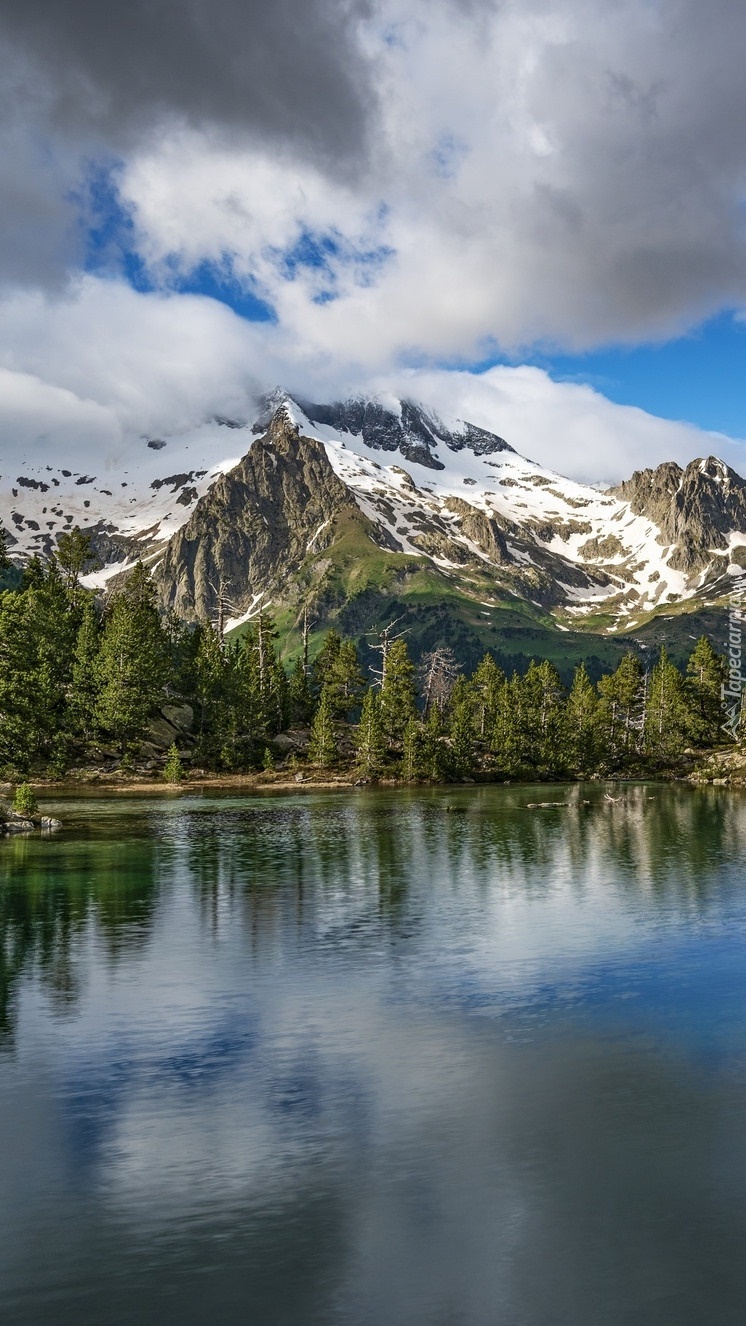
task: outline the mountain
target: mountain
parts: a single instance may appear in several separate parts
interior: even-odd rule
[[[217,418],[182,436],[140,439],[118,454],[102,454],[98,465],[72,455],[63,469],[22,456],[0,483],[3,522],[14,538],[14,555],[51,550],[59,533],[77,523],[91,532],[102,567],[86,579],[101,588],[141,557],[151,566],[164,605],[189,619],[215,617],[220,590],[231,604],[229,626],[237,628],[263,603],[271,603],[291,639],[304,608],[320,629],[333,622],[358,637],[393,616],[403,616],[418,649],[445,639],[469,658],[487,646],[513,660],[536,654],[609,657],[617,637],[654,638],[666,621],[670,632],[692,634],[681,614],[712,610],[727,591],[730,566],[746,562],[746,481],[714,457],[640,472],[606,492],[564,478],[521,456],[501,436],[456,418],[444,419],[417,402],[378,398],[313,405],[277,391],[260,401],[251,419]]]

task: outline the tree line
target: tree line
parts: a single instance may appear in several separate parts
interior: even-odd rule
[[[274,619],[268,610],[258,612],[241,638],[225,640],[213,624],[188,625],[159,612],[150,575],[140,563],[103,605],[79,581],[90,552],[87,539],[77,529],[60,538],[54,557],[27,562],[19,584],[0,593],[0,772],[7,778],[37,774],[62,776],[69,767],[94,763],[104,753],[124,764],[135,761],[150,724],[165,704],[190,704],[194,714],[189,754],[194,766],[229,772],[271,766],[279,756],[272,740],[289,728],[305,729],[309,735],[300,757],[320,769],[353,768],[360,779],[398,778],[413,781],[477,778],[512,779],[655,771],[675,766],[685,751],[723,744],[721,693],[726,665],[704,636],[696,643],[684,672],[663,651],[648,668],[631,652],[595,685],[582,664],[567,688],[551,661],[533,661],[523,675],[506,676],[488,652],[471,675],[466,675],[449,649],[435,649],[415,666],[404,635],[389,627],[372,642],[379,664],[365,676],[355,644],[330,629],[312,661],[306,645],[290,671],[282,664]]]

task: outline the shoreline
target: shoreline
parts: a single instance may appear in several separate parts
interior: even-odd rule
[[[473,778],[443,782],[408,782],[395,777],[367,780],[356,778],[353,770],[330,771],[310,768],[290,774],[284,770],[188,774],[179,783],[168,783],[159,776],[147,776],[141,772],[104,774],[80,770],[65,778],[29,780],[35,792],[46,797],[87,792],[149,794],[158,792],[171,795],[235,789],[244,792],[284,794],[311,790],[344,792],[374,789],[439,789],[491,786],[545,786],[592,784],[622,784],[646,782],[662,784],[677,782],[698,786],[725,786],[734,789],[746,786],[746,752],[737,750],[714,750],[704,753],[699,766],[646,772],[614,773],[604,776],[543,778],[539,776],[506,779],[498,778]],[[12,797],[15,783],[1,782],[0,797]]]
[[[502,780],[474,780],[439,782],[408,782],[392,778],[364,782],[347,777],[331,778],[316,778],[306,775],[302,781],[280,778],[269,780],[261,775],[218,774],[173,784],[157,779],[149,780],[135,775],[120,778],[71,779],[31,782],[31,786],[36,794],[52,800],[56,794],[64,796],[101,792],[107,794],[183,794],[207,792],[214,790],[231,790],[261,794],[272,793],[282,794],[311,791],[363,792],[373,790],[463,790],[487,787],[545,787],[548,791],[553,787],[591,785],[603,786],[648,783],[662,785],[678,782],[702,786],[687,776],[665,774],[611,775],[607,777],[542,779],[538,777]],[[12,796],[13,784],[0,784],[0,796]]]

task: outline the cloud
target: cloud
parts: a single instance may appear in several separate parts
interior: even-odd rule
[[[376,95],[372,72],[356,38],[357,27],[369,12],[369,0],[279,0],[269,5],[250,0],[161,0],[147,5],[121,0],[8,0],[0,11],[0,121],[4,127],[0,135],[0,281],[59,285],[81,256],[81,232],[88,218],[73,206],[91,161],[115,161],[156,136],[164,125],[191,126],[252,148],[279,149],[294,162],[310,161],[330,180],[358,173],[369,152],[368,134]]]
[[[649,468],[671,459],[684,464],[695,458],[716,454],[742,473],[746,472],[746,446],[743,442],[684,423],[658,418],[639,408],[614,403],[586,384],[553,380],[544,370],[530,366],[498,367],[482,373],[440,370],[421,371],[388,375],[382,388],[419,399],[446,415],[454,414],[503,435],[518,452],[562,474],[588,483],[610,484],[630,475],[634,469]]]
[[[538,346],[574,349],[675,336],[721,308],[746,308],[746,143],[741,132],[746,106],[740,55],[746,44],[746,9],[717,0],[705,12],[695,0],[501,0],[284,0],[270,7],[230,0],[98,5],[89,0],[8,0],[0,15],[0,171],[0,283],[20,293],[9,300],[4,362],[14,368],[13,334],[21,336],[23,371],[53,385],[62,359],[82,396],[98,391],[118,416],[160,416],[170,400],[179,420],[210,395],[233,390],[241,375],[298,386],[317,398],[421,366],[478,362]],[[178,293],[207,267],[263,303],[274,317],[258,330]],[[155,289],[151,300],[127,298],[120,284],[80,277],[94,265]],[[93,178],[106,178],[118,220],[101,241]],[[181,394],[167,336],[173,337],[189,370]],[[642,432],[629,424],[622,431],[634,453]],[[78,349],[76,370],[66,360],[65,334]],[[139,355],[141,333],[153,359]],[[609,441],[609,471],[619,468]]]
[[[28,98],[37,98],[43,85],[46,120],[69,134],[96,134],[111,145],[130,145],[165,117],[189,123],[221,125],[230,130],[298,144],[308,154],[328,162],[358,153],[364,140],[371,83],[355,39],[355,26],[369,11],[368,0],[278,0],[270,5],[254,0],[160,0],[146,4],[109,0],[105,6],[93,0],[6,0],[0,18],[0,33],[13,69],[23,68],[22,85]]]
[[[311,343],[328,356],[345,353],[366,370],[402,359],[472,357],[498,346],[516,353],[535,343],[573,348],[675,335],[718,309],[746,303],[746,241],[743,220],[746,150],[740,128],[746,109],[740,54],[746,41],[746,13],[720,0],[706,22],[694,0],[629,0],[612,7],[597,0],[508,0],[499,6],[410,1],[405,7],[380,0],[357,30],[363,68],[374,71],[378,96],[366,101],[368,154],[359,172],[334,183],[311,153],[295,166],[287,152],[236,136],[227,144],[202,124],[167,128],[131,153],[119,177],[122,198],[132,214],[140,248],[155,272],[187,271],[206,256],[259,285],[293,343]],[[326,263],[287,267],[287,250],[307,233],[329,241]]]
[[[504,436],[520,452],[567,475],[589,482],[613,482],[640,468],[673,458],[683,463],[698,456],[717,453],[743,472],[746,468],[744,444],[685,424],[658,419],[636,408],[614,404],[587,385],[553,381],[542,369],[498,367],[483,373],[442,369],[401,370],[360,377],[356,364],[340,357],[332,365],[299,348],[289,377],[286,336],[281,327],[247,323],[216,300],[194,296],[136,292],[124,284],[87,277],[68,298],[50,298],[37,293],[17,294],[0,305],[0,454],[32,454],[48,460],[76,455],[76,468],[94,464],[103,451],[112,456],[139,437],[183,433],[218,414],[251,419],[257,398],[269,383],[283,382],[288,389],[307,398],[324,399],[361,391],[414,397],[447,417],[460,416]]]

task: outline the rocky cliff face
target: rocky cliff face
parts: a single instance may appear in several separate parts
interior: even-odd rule
[[[214,616],[219,584],[224,583],[231,618],[241,617],[260,596],[276,605],[333,603],[334,608],[365,592],[398,594],[407,577],[417,584],[411,593],[445,599],[458,590],[474,615],[486,620],[498,602],[519,603],[552,615],[564,630],[583,623],[603,631],[636,630],[648,615],[696,598],[709,607],[729,591],[732,564],[746,565],[746,481],[715,458],[638,472],[614,491],[602,491],[564,478],[517,454],[498,434],[407,399],[363,398],[304,405],[278,389],[244,419],[220,415],[172,436],[132,439],[122,451],[101,451],[92,467],[89,451],[55,456],[51,465],[35,454],[19,460],[0,477],[0,521],[11,534],[14,559],[53,550],[60,533],[77,525],[91,535],[99,564],[84,577],[89,588],[110,593],[139,557],[153,570],[163,604],[186,618]]]
[[[467,422],[458,431],[448,427],[433,414],[425,411],[422,406],[406,400],[400,401],[398,413],[376,401],[360,398],[329,404],[314,404],[301,400],[297,402],[310,423],[331,428],[340,433],[359,436],[368,448],[389,452],[398,452],[407,460],[434,470],[447,468],[437,452],[440,443],[455,453],[466,448],[480,456],[513,450],[503,438]],[[266,397],[263,413],[254,428],[261,432],[282,398],[282,392]]]
[[[659,543],[676,546],[668,564],[673,568],[688,572],[703,569],[712,561],[712,550],[728,550],[730,533],[746,533],[746,481],[719,459],[710,457],[705,460],[694,460],[684,469],[674,462],[667,462],[654,469],[635,472],[632,477],[611,491],[622,500],[629,502],[633,513],[651,519],[660,531]]]
[[[276,412],[265,435],[256,441],[235,469],[217,479],[208,493],[199,501],[187,523],[172,537],[153,575],[165,605],[187,620],[208,619],[215,613],[221,580],[235,612],[246,611],[254,597],[278,586],[297,569],[311,549],[322,549],[334,516],[354,505],[347,489],[333,471],[321,443],[301,435],[283,408]]]

